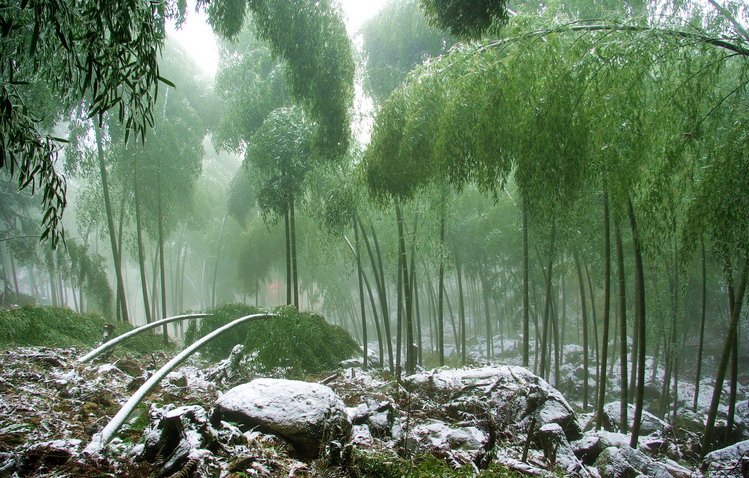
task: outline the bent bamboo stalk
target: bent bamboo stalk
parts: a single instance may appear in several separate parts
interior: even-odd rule
[[[130,398],[104,428],[93,436],[91,441],[84,450],[84,453],[92,455],[100,453],[102,449],[114,436],[121,426],[147,393],[178,365],[206,343],[227,331],[240,324],[249,321],[278,317],[278,314],[267,313],[263,314],[255,314],[242,317],[231,322],[203,337],[185,349],[152,375]]]
[[[213,314],[189,314],[185,315],[182,315],[170,317],[146,324],[114,338],[96,348],[87,354],[78,358],[78,363],[84,363],[89,361],[113,347],[119,343],[127,339],[139,334],[144,331],[172,322],[185,319],[210,317]]]

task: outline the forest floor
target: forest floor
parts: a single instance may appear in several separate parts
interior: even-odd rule
[[[479,468],[487,468],[485,456],[478,450],[423,449],[409,443],[402,431],[382,439],[362,435],[361,430],[354,427],[354,453],[345,460],[317,460],[312,463],[296,460],[279,441],[246,433],[245,456],[237,457],[229,441],[223,442],[222,431],[216,431],[217,442],[212,448],[211,457],[197,464],[191,460],[175,470],[165,468],[166,457],[145,458],[143,443],[164,411],[187,405],[197,405],[208,411],[212,409],[219,395],[235,385],[253,379],[227,367],[227,362],[209,365],[195,358],[168,375],[135,412],[108,447],[105,455],[92,457],[82,452],[94,434],[102,428],[146,378],[171,357],[164,354],[133,354],[118,350],[92,364],[80,365],[76,359],[83,352],[74,348],[19,347],[0,351],[0,476],[130,476],[230,476],[234,477],[259,476],[282,477],[303,476],[520,476],[524,475],[559,476],[568,475],[539,447],[533,446],[525,461],[521,460],[523,440],[507,439],[507,449],[493,452],[493,465],[479,475]],[[309,381],[327,383],[352,410],[366,403],[391,404],[397,420],[419,420],[423,423],[439,423],[440,407],[414,407],[414,397],[396,386],[392,377],[349,367],[329,376],[309,377]],[[658,461],[669,462],[671,477],[701,476],[699,457],[694,448],[699,441],[699,430],[675,416],[671,424],[660,432]],[[579,392],[580,382],[576,366],[560,372],[572,397]],[[591,415],[582,413],[574,397],[570,402],[582,427],[591,427]],[[690,384],[682,383],[679,389],[683,404],[691,403]],[[579,476],[601,476],[592,465],[580,470]],[[742,386],[739,390],[739,399],[746,410],[747,389]],[[712,389],[706,379],[703,391],[707,398]],[[739,416],[737,425],[745,430],[748,424]],[[616,397],[616,387],[612,385],[611,392]]]

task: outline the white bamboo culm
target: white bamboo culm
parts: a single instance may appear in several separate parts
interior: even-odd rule
[[[278,317],[278,314],[266,313],[245,316],[235,320],[203,337],[185,349],[152,375],[130,398],[104,428],[93,436],[91,441],[83,451],[87,454],[94,455],[100,453],[103,447],[109,442],[138,404],[153,387],[178,365],[203,345],[218,336],[240,324],[249,321]]]
[[[90,352],[78,358],[78,363],[84,363],[89,361],[113,347],[119,343],[144,331],[172,322],[185,319],[200,318],[210,317],[213,314],[189,314],[187,315],[182,315],[165,318],[154,322],[149,323],[116,337],[109,341],[101,345]]]

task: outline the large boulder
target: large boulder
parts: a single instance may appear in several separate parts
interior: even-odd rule
[[[524,368],[515,366],[486,366],[488,367],[450,370],[442,369],[416,374],[405,378],[403,382],[404,387],[421,398],[423,403],[432,403],[432,407],[446,418],[460,422],[469,416],[488,416],[498,432],[506,438],[524,436],[529,430],[534,433],[546,424],[555,423],[560,425],[568,440],[580,439],[581,429],[574,412],[562,394],[542,379]]]
[[[627,478],[641,476],[645,476],[655,478],[673,478],[667,467],[662,464],[657,462],[643,453],[627,446],[621,447],[611,447],[607,448],[598,456],[595,465],[600,474],[601,478]]]
[[[749,440],[734,444],[728,447],[711,452],[706,455],[703,462],[702,467],[706,477],[712,477],[741,478],[749,476]]]
[[[647,435],[656,434],[661,435],[670,429],[670,426],[664,421],[643,409],[642,415],[640,433],[642,435]],[[607,431],[616,432],[621,432],[619,425],[621,420],[621,411],[620,402],[612,402],[604,405],[603,426]],[[632,404],[627,404],[627,415],[630,421],[635,414],[635,406]]]
[[[351,425],[343,403],[339,396],[328,387],[323,385],[293,380],[271,379],[263,378],[235,387],[224,394],[217,400],[212,421],[216,423],[223,421],[234,422],[247,429],[253,428],[265,433],[276,435],[288,442],[297,456],[306,460],[318,458],[328,443],[335,441],[342,443],[349,440],[351,433]]]

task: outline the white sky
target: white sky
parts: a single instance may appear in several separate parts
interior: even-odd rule
[[[195,13],[194,8],[194,1],[188,1],[188,14],[186,23],[180,30],[176,30],[171,24],[168,28],[168,35],[178,40],[193,57],[206,74],[212,78],[216,72],[218,64],[218,50],[216,40],[211,28],[206,21],[206,15]],[[353,37],[365,21],[375,15],[385,4],[387,0],[338,0],[342,7],[349,35]]]

